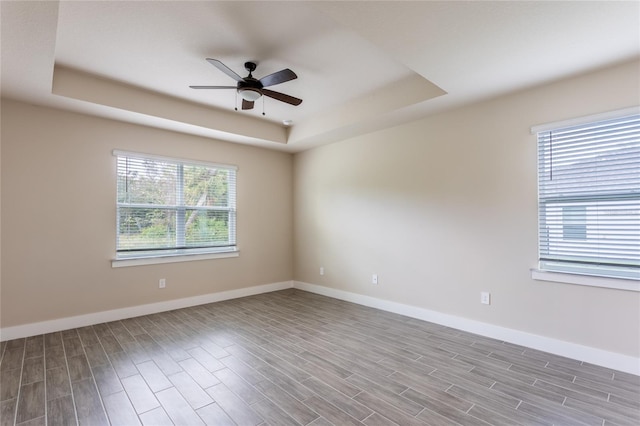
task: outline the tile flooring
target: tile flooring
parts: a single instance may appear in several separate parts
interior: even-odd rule
[[[339,425],[640,425],[640,377],[463,332],[445,327],[292,289],[5,342],[0,345],[0,425],[139,425]]]

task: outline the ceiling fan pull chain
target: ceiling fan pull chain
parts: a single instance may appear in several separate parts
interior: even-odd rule
[[[263,106],[262,104],[263,108],[262,115],[265,116],[265,96],[262,96],[262,102]]]
[[[238,93],[236,89],[235,96],[235,111],[238,111]]]

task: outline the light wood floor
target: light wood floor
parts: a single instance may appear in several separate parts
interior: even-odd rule
[[[287,290],[1,343],[0,425],[70,425],[74,424],[155,425],[331,425],[564,425],[640,425],[640,378],[635,376],[424,322],[296,290]]]

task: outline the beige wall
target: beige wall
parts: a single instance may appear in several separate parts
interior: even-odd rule
[[[393,301],[628,355],[640,356],[640,293],[530,280],[529,269],[536,265],[536,138],[528,133],[532,125],[627,107],[639,104],[638,61],[433,116],[408,124],[294,155],[211,140],[2,100],[1,159],[1,326],[7,327],[282,281],[297,280]],[[238,165],[238,243],[242,254],[237,258],[111,269],[115,248],[115,166],[113,148]],[[492,292],[492,306],[479,304],[479,292]],[[158,278],[167,278],[167,289],[157,289]],[[379,286],[370,285],[371,273],[379,274]],[[325,267],[325,276],[317,274],[320,266]]]
[[[236,144],[216,141],[3,100],[2,105],[2,176],[2,251],[1,326],[6,327],[264,284],[292,280],[292,155]],[[237,240],[241,255],[236,258],[120,268],[112,269],[110,262],[115,253],[115,160],[112,149],[125,150],[238,165],[238,219]],[[167,278],[167,289],[158,290],[158,278]]]
[[[628,107],[640,103],[638,61],[428,117],[415,122],[294,155],[294,276],[295,280],[388,300],[632,356],[640,356],[640,293],[538,281],[531,280],[529,269],[535,267],[537,254],[536,139],[529,132],[530,126]],[[479,304],[480,291],[491,291],[492,305]],[[371,285],[371,273],[379,274],[379,285]],[[325,276],[319,276],[319,266],[325,267]]]

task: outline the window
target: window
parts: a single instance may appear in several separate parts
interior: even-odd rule
[[[549,126],[538,131],[539,269],[548,271],[572,273],[605,277],[640,279],[640,115],[635,108],[634,112],[626,111],[586,122],[555,127]]]
[[[158,157],[148,155],[114,151],[117,161],[117,259],[213,253],[235,251],[236,241],[235,228],[236,170],[234,166],[220,165]]]

